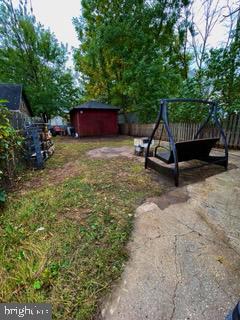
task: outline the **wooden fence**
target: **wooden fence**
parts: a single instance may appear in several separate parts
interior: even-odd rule
[[[41,118],[37,117],[31,117],[19,112],[17,112],[11,111],[10,114],[9,119],[12,126],[17,130],[22,130],[26,127],[31,126],[29,125],[34,125],[38,126],[43,125],[43,122]]]
[[[16,130],[20,130],[24,128],[25,126],[30,124],[32,123],[32,119],[26,115],[22,114],[23,113],[11,111],[10,114],[9,119],[11,124]]]
[[[222,125],[226,135],[228,144],[230,148],[240,149],[240,114],[231,114],[228,118],[224,120]],[[170,125],[174,137],[176,142],[179,141],[189,140],[193,139],[194,135],[197,131],[200,125],[193,123],[174,123]],[[126,135],[134,136],[139,137],[150,137],[154,128],[155,124],[120,124],[120,133]],[[200,137],[202,138],[209,137],[214,137],[219,136],[219,131],[216,127],[207,126],[203,131]],[[162,131],[162,126],[160,126],[155,135],[154,139],[159,139]],[[162,140],[169,140],[164,129],[162,135]],[[223,142],[221,138],[218,145],[223,147]]]

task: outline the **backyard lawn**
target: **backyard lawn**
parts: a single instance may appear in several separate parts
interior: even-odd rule
[[[11,193],[7,205],[1,213],[0,237],[1,241],[0,274],[0,302],[6,301],[29,302],[48,302],[53,305],[53,319],[92,319],[98,313],[98,307],[114,280],[118,279],[123,269],[127,256],[126,243],[130,236],[135,208],[146,198],[150,196],[160,195],[162,191],[158,182],[151,177],[150,173],[144,170],[142,162],[135,158],[120,157],[101,159],[92,158],[85,153],[95,148],[110,147],[132,146],[132,139],[75,140],[61,137],[55,139],[56,151],[53,157],[47,162],[45,170],[27,173],[15,192]]]

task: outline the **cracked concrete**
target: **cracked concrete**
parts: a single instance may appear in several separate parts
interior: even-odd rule
[[[131,241],[129,245],[130,258],[120,281],[114,287],[112,293],[103,304],[100,318],[106,320],[140,320],[144,319],[157,320],[184,320],[188,319],[199,320],[207,319],[216,320],[224,319],[229,310],[236,304],[240,297],[240,244],[239,240],[240,220],[240,170],[237,168],[208,178],[204,181],[179,188],[171,191],[169,201],[166,194],[162,199],[151,198],[136,210],[135,226]],[[231,161],[238,166],[238,157]],[[174,199],[174,194],[178,199]]]

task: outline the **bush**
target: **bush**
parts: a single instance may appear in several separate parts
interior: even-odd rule
[[[10,182],[13,177],[16,164],[15,156],[15,152],[21,147],[23,139],[15,129],[11,125],[9,119],[9,112],[7,108],[3,105],[4,101],[0,99],[0,203],[6,201],[6,194],[4,188],[5,185]]]

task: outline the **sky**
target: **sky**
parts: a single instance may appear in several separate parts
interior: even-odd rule
[[[80,16],[80,0],[31,0],[34,13],[38,21],[40,21],[45,27],[50,27],[51,31],[55,33],[56,37],[63,43],[67,43],[71,46],[77,47],[79,43],[77,37],[74,27],[72,23],[72,18]]]
[[[80,4],[81,0],[31,0],[34,14],[36,16],[37,20],[41,22],[45,27],[49,27],[55,34],[58,40],[64,44],[69,43],[69,50],[72,46],[77,48],[79,44],[77,37],[72,21],[72,17],[79,17],[80,13]],[[218,45],[223,41],[225,36],[226,30],[224,26],[224,22],[220,23],[217,23],[215,27],[209,40],[209,46],[214,47]],[[204,22],[202,18],[201,4],[203,3],[203,0],[194,0],[195,8],[195,18],[199,25],[202,30],[204,27]],[[225,5],[228,1],[232,8],[236,8],[237,3],[239,3],[239,0],[212,0],[215,1],[219,1],[220,5]],[[16,5],[20,0],[13,0]],[[70,58],[70,64],[72,63]]]
[[[38,20],[43,24],[51,29],[56,35],[59,40],[64,43],[69,43],[70,47],[71,46],[77,47],[79,43],[77,37],[74,27],[72,23],[72,18],[80,16],[80,4],[81,0],[31,0],[33,8],[34,13]],[[223,40],[224,34],[224,23],[217,23],[217,24],[213,31],[211,36],[210,43],[213,46],[217,46],[216,45]],[[202,7],[203,0],[194,0],[195,14],[195,18],[199,25],[204,26],[204,22],[201,18],[202,12],[201,6]],[[236,7],[238,0],[214,0],[214,2],[219,1],[220,5],[223,6],[229,1],[229,3],[233,8]],[[13,0],[17,3],[19,0]]]
[[[220,45],[226,40],[228,33],[228,26],[231,18],[223,18],[229,14],[229,7],[233,12],[239,5],[239,0],[212,0],[212,5],[210,11],[212,12],[216,5],[220,10],[216,9],[219,11],[219,17],[215,26],[212,31],[208,40],[208,47],[216,47]],[[205,18],[204,11],[207,8],[202,5],[204,1],[202,0],[194,0],[193,3],[194,22],[195,22],[202,33],[204,34],[205,23],[204,16]],[[199,42],[201,39],[199,36]],[[210,3],[210,0],[207,1]],[[229,6],[228,8],[227,3]],[[218,15],[218,13],[215,14]]]

